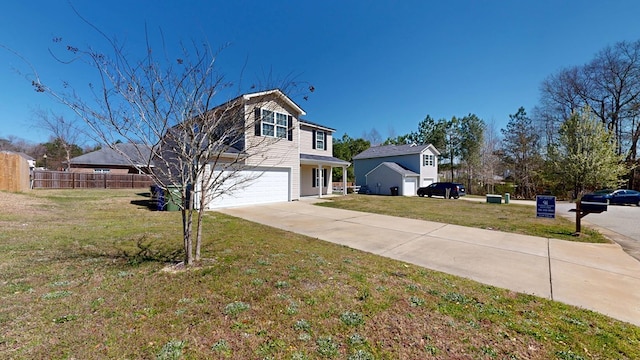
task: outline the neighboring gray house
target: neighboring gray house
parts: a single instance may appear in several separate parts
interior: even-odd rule
[[[391,195],[391,187],[398,187],[399,195],[410,196],[415,196],[417,188],[426,186],[438,180],[438,163],[437,159],[440,153],[432,144],[424,145],[408,144],[406,145],[386,145],[372,147],[353,157],[355,179],[356,185],[367,187],[371,193]]]
[[[150,150],[144,147],[129,143],[122,143],[114,145],[118,150],[107,147],[70,159],[68,171],[72,172],[93,173],[129,174],[148,173],[153,164],[149,164]]]

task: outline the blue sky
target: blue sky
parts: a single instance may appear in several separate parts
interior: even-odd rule
[[[109,35],[125,41],[132,54],[142,48],[145,23],[152,37],[157,39],[161,29],[168,47],[177,46],[179,41],[206,41],[215,48],[228,44],[218,57],[218,69],[229,80],[247,89],[251,83],[265,82],[269,75],[276,80],[294,77],[296,81],[312,84],[316,91],[307,99],[293,98],[307,113],[307,119],[336,129],[336,137],[346,133],[355,139],[375,128],[383,138],[410,132],[428,114],[437,119],[474,113],[500,130],[521,105],[529,111],[538,103],[540,82],[561,68],[586,63],[601,49],[618,41],[640,40],[640,1],[564,1],[560,0],[514,1],[229,1],[112,0],[108,1],[74,0],[73,4],[81,14]],[[48,49],[54,47],[53,38],[61,37],[63,44],[101,44],[96,34],[76,16],[65,0],[6,1],[0,14],[0,45],[11,48],[29,60],[46,81],[84,80],[86,68],[61,66],[50,55]],[[42,108],[69,117],[73,116],[69,111],[33,90],[28,80],[30,69],[10,52],[0,48],[0,137],[16,136],[34,142],[47,141],[49,133],[34,126],[33,109]]]

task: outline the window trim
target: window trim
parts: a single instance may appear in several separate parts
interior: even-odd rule
[[[260,136],[270,137],[278,139],[286,139],[290,138],[290,120],[290,116],[284,113],[282,113],[265,109],[260,109]],[[264,130],[266,126],[267,131]]]
[[[426,166],[431,166],[431,167],[435,166],[435,155],[431,154],[423,154],[423,166],[428,167]]]
[[[321,130],[317,130],[315,134],[315,148],[318,149],[322,150],[326,150],[326,132],[325,132]]]

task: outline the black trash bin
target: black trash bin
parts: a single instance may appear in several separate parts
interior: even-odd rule
[[[394,196],[398,196],[399,194],[399,187],[395,186],[396,187],[392,187],[390,188],[391,192],[391,195]]]

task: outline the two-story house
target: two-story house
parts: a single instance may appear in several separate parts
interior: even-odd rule
[[[356,186],[366,186],[368,192],[375,194],[392,195],[392,188],[398,188],[398,195],[415,196],[417,189],[438,181],[438,161],[439,151],[431,144],[424,145],[408,144],[406,145],[392,145],[374,146],[360,153],[353,157]]]
[[[254,126],[246,126],[241,143],[243,148],[238,150],[246,154],[243,170],[235,170],[239,173],[231,179],[252,179],[235,191],[229,191],[211,200],[206,208],[216,208],[299,200],[301,196],[322,196],[332,193],[332,168],[341,166],[345,172],[350,163],[333,157],[332,140],[334,129],[302,119],[306,112],[281,91],[277,89],[268,91],[246,94],[239,98],[243,110],[245,122]],[[234,188],[227,183],[226,188]]]

